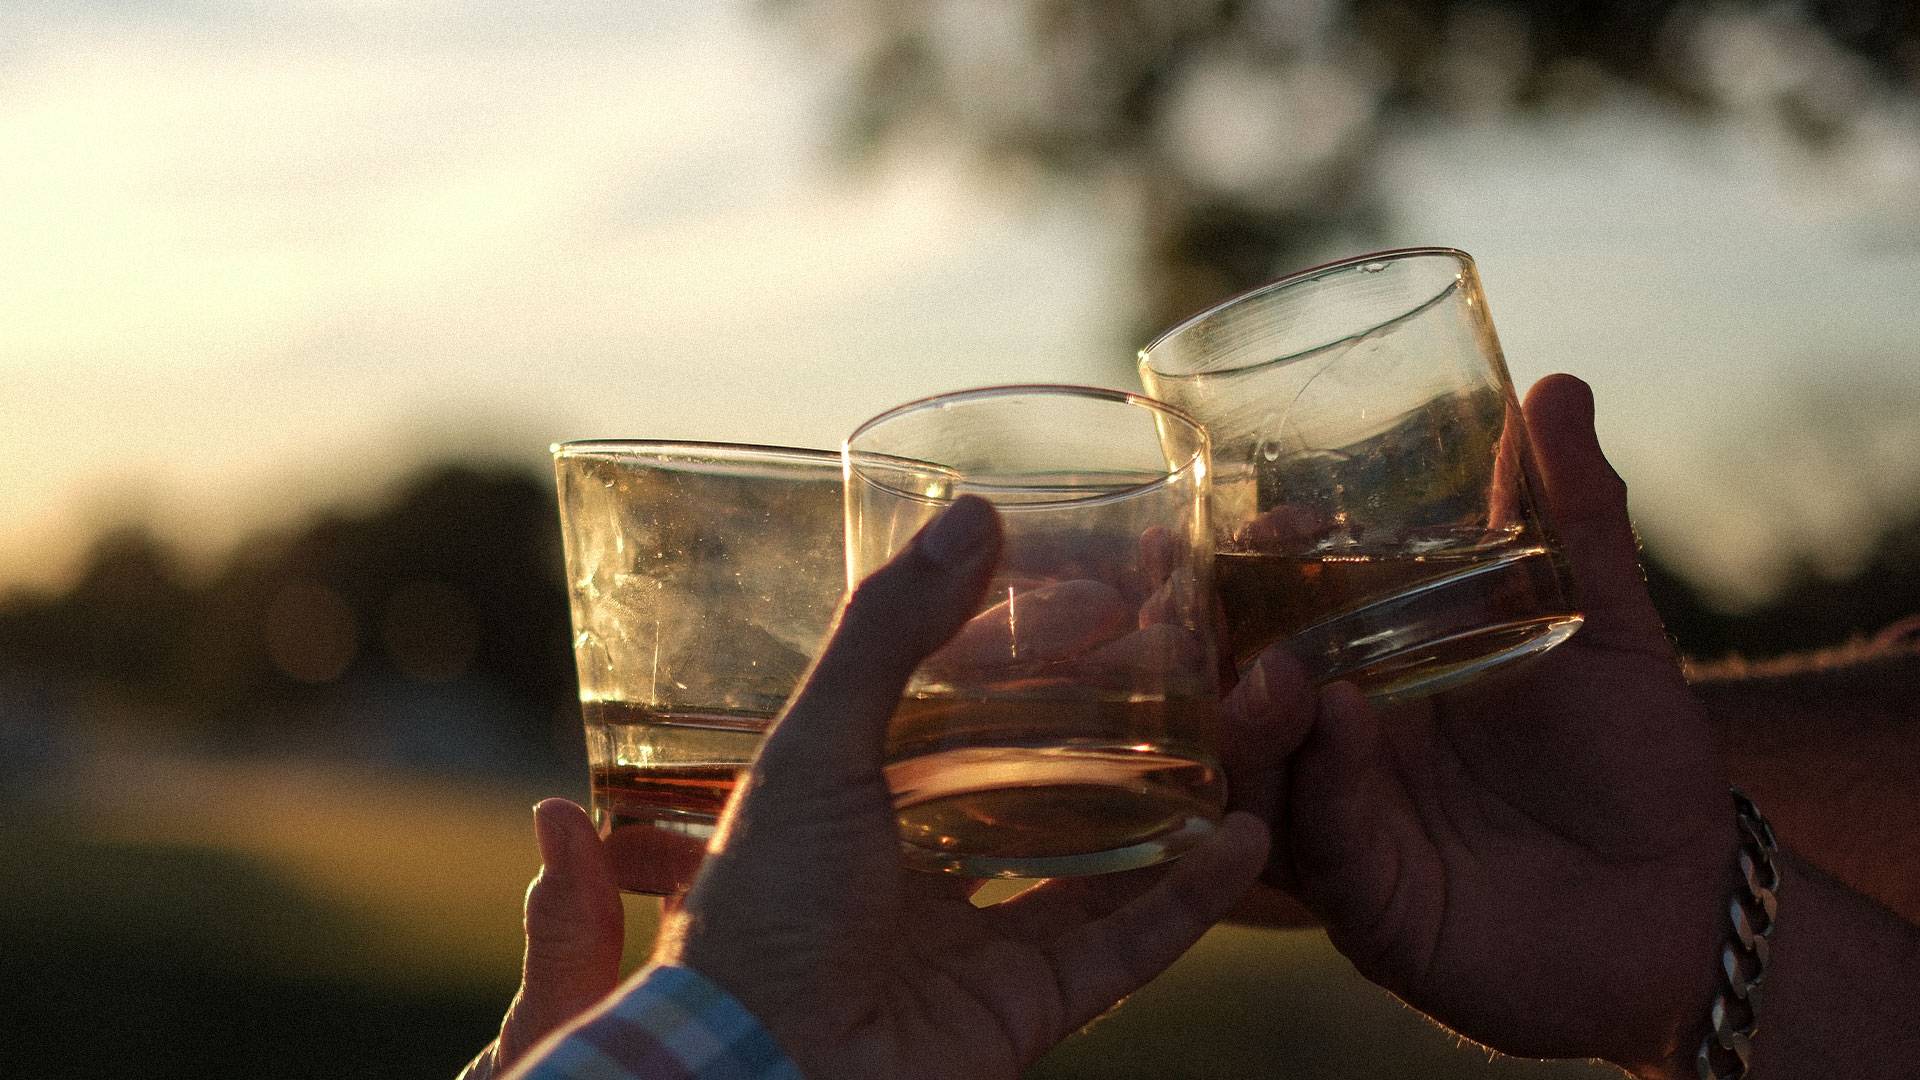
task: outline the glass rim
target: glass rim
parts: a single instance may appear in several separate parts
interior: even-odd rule
[[[1410,261],[1427,258],[1444,258],[1470,270],[1477,265],[1471,254],[1459,248],[1432,245],[1390,249],[1346,257],[1298,270],[1220,301],[1182,320],[1156,336],[1136,353],[1139,368],[1163,379],[1182,379],[1213,376],[1244,370],[1240,367],[1205,371],[1168,371],[1153,365],[1151,354],[1169,341],[1216,317],[1227,310],[1305,282],[1367,264]],[[1279,359],[1287,359],[1316,352],[1335,341],[1309,348]],[[1271,363],[1271,359],[1257,363]]]
[[[583,459],[618,461],[644,460],[649,457],[665,461],[692,461],[705,457],[709,462],[780,463],[829,466],[837,471],[841,466],[841,454],[834,450],[759,444],[693,440],[619,439],[584,439],[550,443],[549,452],[556,464]]]
[[[856,457],[909,461],[920,460],[881,451],[857,449],[854,442],[881,425],[907,415],[943,405],[1013,397],[1062,397],[1098,400],[1140,409],[1158,419],[1164,417],[1184,426],[1195,439],[1193,452],[1152,479],[1077,499],[1054,500],[996,505],[1002,512],[1129,498],[1167,484],[1199,466],[1203,474],[1211,471],[1204,463],[1210,458],[1211,433],[1187,411],[1150,396],[1110,388],[1058,383],[998,384],[931,395],[899,404],[862,422],[842,443],[840,454],[849,483],[857,473],[862,481],[903,497],[934,504],[946,504],[955,500],[902,490],[876,481],[856,466]],[[947,471],[956,471],[938,462],[922,462]]]

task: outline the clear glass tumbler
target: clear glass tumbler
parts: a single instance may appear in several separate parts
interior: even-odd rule
[[[1146,392],[1187,411],[1208,427],[1214,446],[1213,518],[1216,570],[1234,657],[1243,665],[1271,642],[1285,640],[1318,679],[1350,679],[1378,702],[1414,697],[1459,684],[1507,663],[1539,654],[1571,636],[1581,623],[1557,544],[1537,507],[1526,431],[1472,259],[1456,249],[1422,248],[1367,255],[1304,271],[1216,306],[1175,327],[1141,351],[1139,367]]]
[[[627,891],[671,896],[689,887],[739,772],[750,762],[771,720],[790,697],[823,641],[844,591],[841,458],[833,452],[769,447],[669,442],[574,442],[553,447],[596,825],[618,852]]]
[[[1136,395],[1081,387],[1011,386],[966,391],[902,405],[862,425],[845,443],[848,578],[856,583],[903,547],[937,511],[966,493],[991,500],[1001,515],[1004,545],[982,608],[958,635],[915,672],[888,732],[887,767],[908,865],[981,877],[1051,877],[1123,870],[1174,858],[1212,830],[1222,812],[1224,791],[1217,755],[1218,660],[1211,611],[1208,439],[1201,427],[1177,411]]]

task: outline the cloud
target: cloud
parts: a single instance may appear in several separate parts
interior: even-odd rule
[[[550,433],[512,432],[537,457],[548,438],[636,434],[831,444],[857,420],[904,397],[979,381],[1084,378],[1090,370],[1125,372],[1122,350],[1098,334],[1122,259],[1100,207],[1040,194],[1019,205],[996,200],[938,161],[860,181],[846,178],[821,150],[829,79],[739,8],[621,5],[657,13],[549,16],[526,5],[335,3],[9,9],[0,26],[25,27],[0,90],[0,138],[20,163],[1,177],[0,382],[18,406],[0,436],[0,485],[25,508],[0,538],[0,567],[64,565],[58,538],[133,485],[150,491],[163,526],[204,545],[228,542],[248,524],[361,489],[414,430],[470,417],[520,417]]]

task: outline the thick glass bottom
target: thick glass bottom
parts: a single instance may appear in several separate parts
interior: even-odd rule
[[[914,868],[984,878],[1081,876],[1150,866],[1179,856],[1213,831],[1224,807],[1224,785],[1216,765],[1149,745],[1079,744],[1045,747],[993,746],[944,750],[889,765],[905,862]]]
[[[1288,646],[1317,682],[1351,681],[1375,703],[1403,701],[1455,687],[1510,664],[1539,655],[1571,637],[1584,621],[1580,613],[1556,609],[1561,593],[1557,569],[1546,551],[1535,549],[1479,565],[1316,624],[1288,639]]]

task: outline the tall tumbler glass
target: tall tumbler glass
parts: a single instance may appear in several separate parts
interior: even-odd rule
[[[844,590],[841,457],[827,451],[680,442],[574,442],[553,449],[596,824],[617,852],[627,891],[668,895],[688,889],[738,774],[752,758],[770,721],[793,693],[828,631]]]
[[[1140,351],[1140,373],[1148,393],[1186,410],[1206,425],[1214,440],[1213,523],[1219,585],[1235,658],[1243,665],[1273,641],[1285,640],[1316,677],[1351,680],[1378,702],[1421,696],[1550,649],[1582,624],[1554,538],[1537,508],[1529,441],[1473,262],[1457,249],[1421,248],[1367,255],[1305,271],[1223,303],[1180,324]]]
[[[861,425],[845,443],[848,578],[855,583],[881,565],[941,509],[963,494],[981,495],[997,506],[1004,544],[980,612],[914,674],[888,731],[887,770],[908,865],[981,877],[1051,877],[1123,870],[1174,858],[1213,829],[1224,808],[1215,715],[1219,673],[1211,613],[1208,439],[1202,428],[1177,411],[1136,395],[1081,387],[1011,386],[966,391],[903,405]]]

